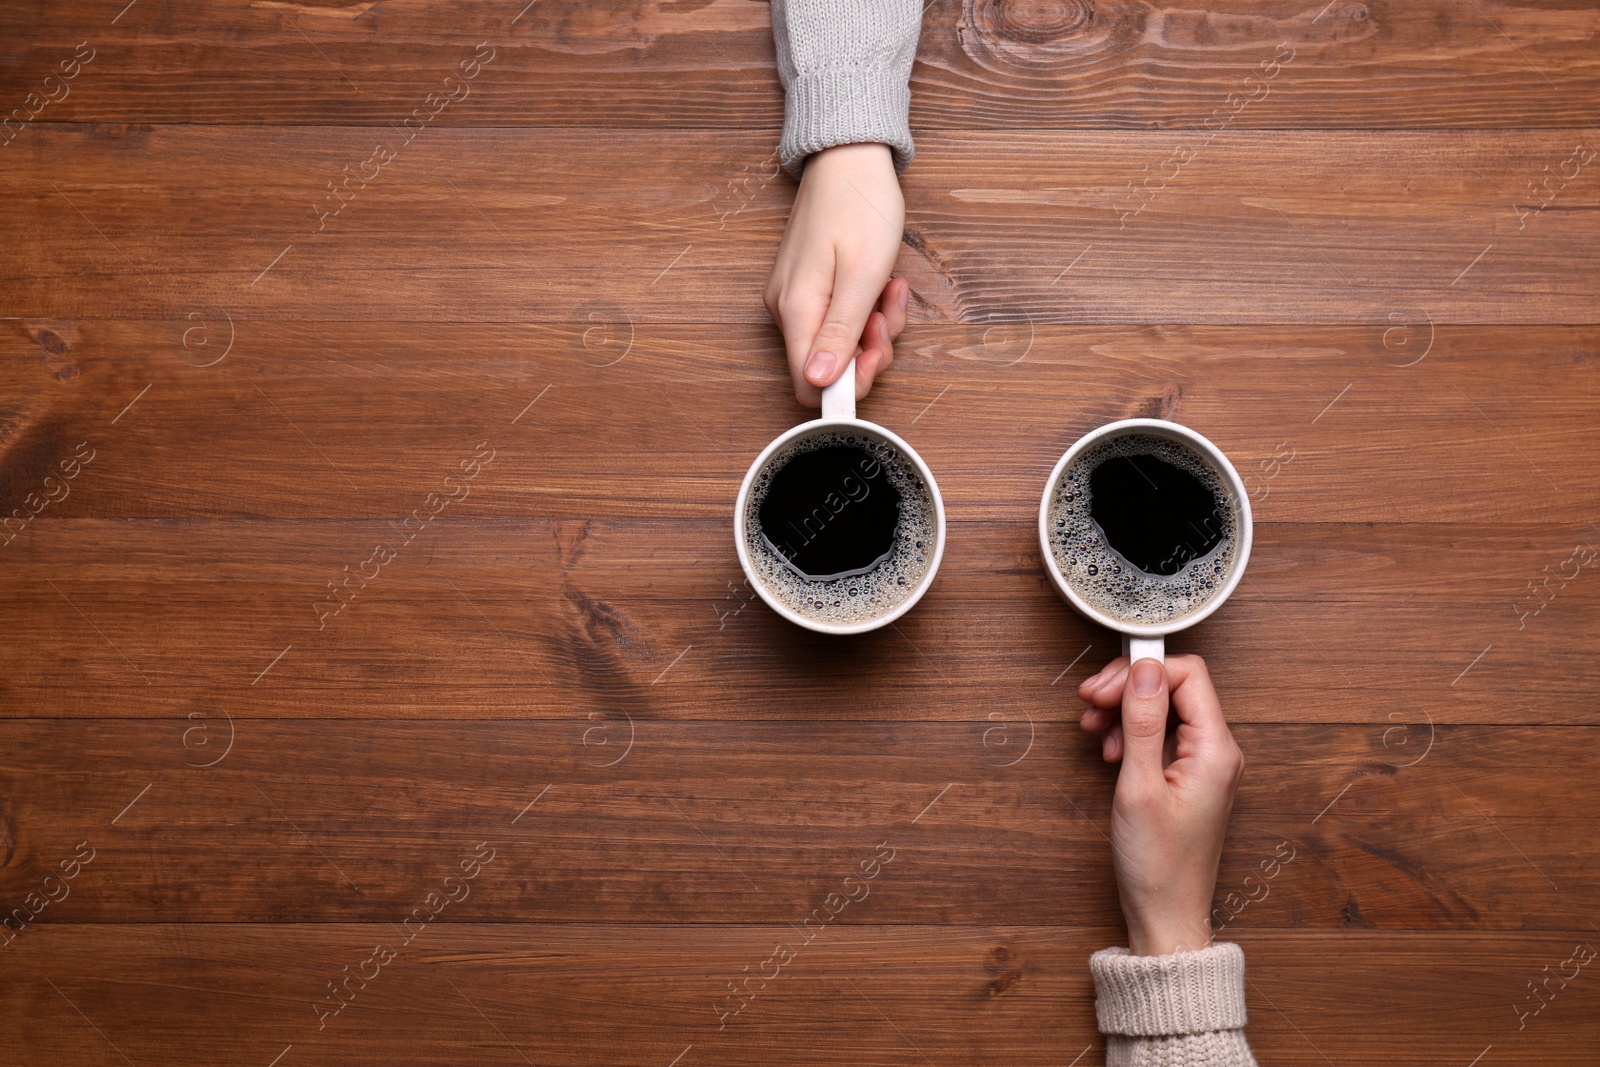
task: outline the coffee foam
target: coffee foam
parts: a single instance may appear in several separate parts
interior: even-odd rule
[[[1226,481],[1210,462],[1179,442],[1154,434],[1128,434],[1093,446],[1068,464],[1052,490],[1048,527],[1054,563],[1074,591],[1095,610],[1130,624],[1159,624],[1181,619],[1209,603],[1225,585],[1237,558],[1240,510]],[[1195,476],[1222,505],[1218,509],[1222,527],[1220,542],[1207,554],[1192,560],[1173,575],[1163,577],[1141,570],[1112,548],[1091,516],[1090,475],[1101,463],[1118,456],[1151,455]]]
[[[809,619],[831,625],[850,625],[880,618],[911,597],[927,573],[936,547],[937,521],[932,496],[913,463],[889,442],[857,429],[821,431],[792,440],[770,458],[753,481],[744,513],[745,542],[750,562],[764,588],[786,607]],[[794,572],[762,536],[758,512],[770,488],[773,474],[799,454],[834,445],[862,447],[882,466],[886,477],[900,494],[899,513],[894,545],[888,558],[866,574],[823,581],[811,581]]]

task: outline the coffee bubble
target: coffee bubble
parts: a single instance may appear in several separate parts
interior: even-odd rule
[[[1178,620],[1202,608],[1226,585],[1238,554],[1239,508],[1222,475],[1204,458],[1177,441],[1154,434],[1131,434],[1111,439],[1085,451],[1070,463],[1052,488],[1048,525],[1054,562],[1074,592],[1095,609],[1112,618],[1135,625],[1160,624]],[[1189,560],[1172,575],[1157,575],[1137,567],[1108,543],[1104,532],[1091,516],[1091,474],[1108,459],[1150,455],[1197,478],[1219,503],[1215,513],[1220,529],[1205,531],[1196,540],[1208,542],[1211,534],[1221,535],[1212,550]]]
[[[750,561],[765,590],[786,607],[807,618],[830,625],[850,625],[879,619],[910,598],[928,572],[937,538],[936,511],[932,497],[915,466],[893,444],[861,429],[827,429],[792,440],[770,458],[752,483],[744,514],[745,543]],[[762,536],[759,512],[772,484],[773,475],[797,455],[831,446],[848,446],[863,449],[882,466],[883,472],[900,496],[893,546],[887,557],[867,573],[826,580],[809,580],[796,572]]]

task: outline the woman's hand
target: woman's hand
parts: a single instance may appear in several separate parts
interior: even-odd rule
[[[1092,705],[1083,714],[1081,728],[1102,735],[1103,756],[1109,762],[1121,762],[1112,808],[1112,848],[1120,899],[1133,955],[1157,955],[1202,949],[1211,943],[1209,918],[1226,826],[1244,761],[1226,723],[1203,660],[1196,656],[1173,656],[1164,663],[1145,658],[1132,665],[1122,656],[1079,687],[1079,695]],[[1169,692],[1179,720],[1175,732],[1167,732]]]
[[[867,395],[877,375],[893,362],[893,343],[905,325],[910,286],[903,278],[891,278],[904,227],[904,203],[889,148],[881,143],[839,145],[814,154],[808,160],[765,295],[765,304],[783,334],[797,401],[809,407],[820,407],[821,388],[835,381],[854,357],[857,400]]]

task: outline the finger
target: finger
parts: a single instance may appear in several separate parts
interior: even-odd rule
[[[1083,711],[1080,720],[1080,727],[1086,731],[1091,732],[1103,733],[1120,722],[1120,709],[1111,710],[1090,706]]]
[[[1127,672],[1125,668],[1114,672],[1098,687],[1090,691],[1086,701],[1094,706],[1110,710],[1120,710],[1124,688],[1126,683]]]
[[[1079,686],[1079,694],[1082,699],[1088,700],[1090,695],[1098,689],[1103,682],[1119,669],[1127,666],[1127,657],[1117,657],[1095,674],[1081,682]]]
[[[783,337],[797,401],[809,407],[820,407],[821,390],[805,379],[804,366],[813,341],[826,315],[832,278],[831,272],[819,273],[792,279],[776,300],[775,319]]]
[[[1173,693],[1173,705],[1179,721],[1171,746],[1176,760],[1174,767],[1192,768],[1208,780],[1215,774],[1228,781],[1231,788],[1236,787],[1243,770],[1244,758],[1224,718],[1219,701],[1204,661],[1198,656],[1173,657],[1168,664],[1169,683]]]
[[[857,401],[864,398],[870,391],[877,374],[885,367],[883,350],[875,348],[868,348],[855,358],[855,388]]]
[[[1090,694],[1089,701],[1101,707],[1121,707],[1129,671],[1128,666],[1122,666],[1107,675]]]
[[[881,290],[881,282],[875,281],[868,275],[854,272],[841,263],[833,280],[832,293],[825,316],[810,345],[805,364],[805,379],[819,389],[828,385],[839,378],[865,331],[866,323]]]
[[[888,336],[884,314],[875,310],[869,317],[865,331],[861,340],[862,352],[857,358],[856,368],[858,400],[866,396],[880,374],[889,368],[893,360],[892,340]]]
[[[1226,735],[1228,731],[1219,700],[1204,660],[1200,656],[1182,655],[1168,658],[1165,665],[1171,693],[1171,703],[1183,723],[1196,728],[1203,736]]]
[[[883,292],[877,308],[885,314],[888,335],[891,341],[898,339],[906,324],[908,313],[910,290],[910,282],[901,276],[893,276]]]
[[[886,315],[880,310],[872,313],[869,317],[862,341],[863,348],[880,350],[885,356],[879,370],[886,369],[893,362],[893,337],[890,333]]]
[[[1168,686],[1166,672],[1160,659],[1144,658],[1130,668],[1122,700],[1122,725],[1124,760],[1123,773],[1133,775],[1135,783],[1149,783],[1163,778],[1165,765],[1163,759],[1168,713]]]
[[[1107,732],[1103,739],[1102,748],[1103,759],[1109,763],[1116,763],[1123,759],[1125,744],[1124,731],[1120,725]]]

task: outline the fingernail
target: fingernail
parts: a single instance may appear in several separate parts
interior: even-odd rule
[[[834,370],[837,360],[833,353],[825,351],[819,351],[811,356],[806,369],[807,378],[817,379],[826,378]]]
[[[1137,696],[1146,698],[1156,695],[1160,690],[1164,681],[1164,669],[1156,660],[1147,658],[1139,661],[1133,668],[1131,677],[1134,691]]]
[[[902,289],[899,299],[899,305],[902,310],[907,309],[909,300],[909,284]]]

